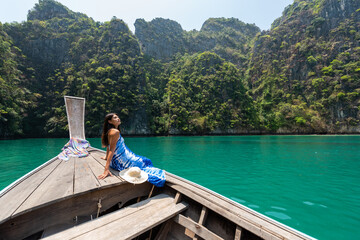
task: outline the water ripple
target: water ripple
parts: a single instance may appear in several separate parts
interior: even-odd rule
[[[267,215],[273,217],[276,219],[287,220],[291,219],[291,217],[281,212],[269,211],[264,213]]]

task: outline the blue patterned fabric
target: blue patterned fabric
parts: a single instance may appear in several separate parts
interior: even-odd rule
[[[150,159],[145,157],[134,154],[125,144],[123,137],[122,138],[121,134],[117,142],[113,157],[109,166],[119,171],[121,171],[130,167],[138,167],[144,171],[148,174],[148,181],[158,187],[164,186],[165,182],[165,171],[154,167]]]

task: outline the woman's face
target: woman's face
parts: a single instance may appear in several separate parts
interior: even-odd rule
[[[111,120],[108,121],[108,122],[116,127],[118,127],[121,123],[121,121],[119,117],[115,114],[115,115],[112,116]]]

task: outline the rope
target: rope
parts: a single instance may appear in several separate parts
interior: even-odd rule
[[[100,210],[102,206],[101,204],[101,200],[100,198],[98,203],[97,204],[98,208],[97,215],[97,219],[99,216]]]

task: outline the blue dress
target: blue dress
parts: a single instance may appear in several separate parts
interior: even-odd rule
[[[151,160],[145,157],[134,154],[125,144],[123,137],[122,138],[121,134],[117,142],[113,157],[109,166],[119,171],[132,167],[138,167],[144,171],[148,174],[148,181],[158,187],[164,186],[165,182],[165,171],[157,168],[153,167]]]

